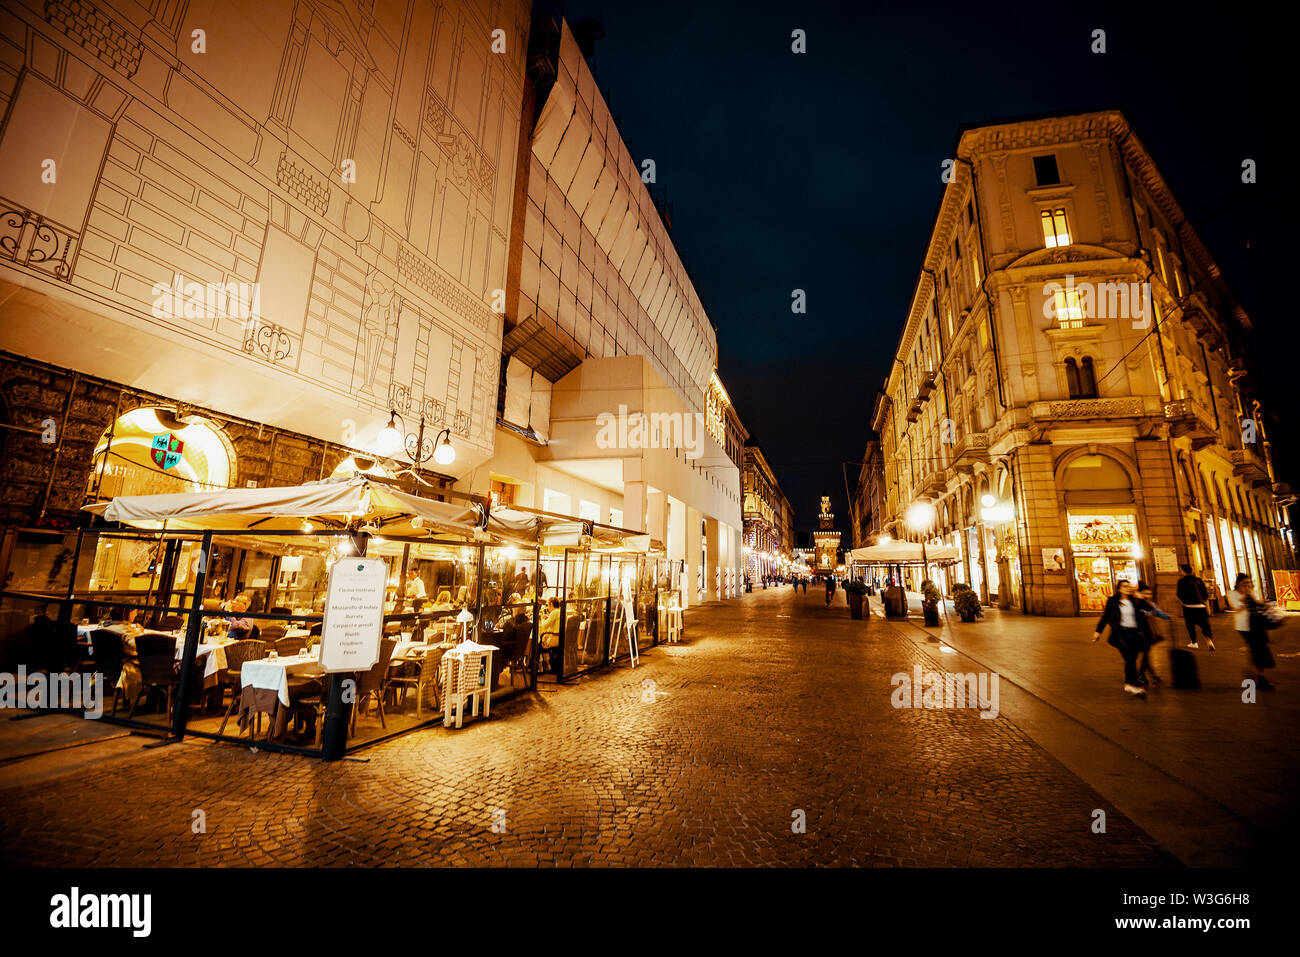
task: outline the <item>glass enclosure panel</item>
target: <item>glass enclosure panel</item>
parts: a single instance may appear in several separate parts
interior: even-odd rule
[[[607,646],[606,625],[607,599],[602,598],[567,599],[564,604],[563,615],[563,678],[570,678],[585,670],[601,665],[605,662]]]

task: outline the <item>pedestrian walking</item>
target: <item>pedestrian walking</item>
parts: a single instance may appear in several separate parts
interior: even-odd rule
[[[1150,682],[1160,685],[1162,680],[1156,671],[1151,658],[1151,650],[1154,645],[1164,640],[1163,627],[1157,622],[1170,620],[1170,616],[1155,603],[1151,588],[1144,582],[1140,582],[1136,591],[1136,601],[1147,619],[1149,634],[1147,645],[1139,655],[1138,668],[1139,683],[1145,686]]]
[[[1194,574],[1190,565],[1184,564],[1180,567],[1184,573],[1177,585],[1176,595],[1182,607],[1184,622],[1189,641],[1188,648],[1199,649],[1196,631],[1198,627],[1203,633],[1210,651],[1214,651],[1215,647],[1212,637],[1208,609],[1208,590],[1203,580]]]
[[[808,580],[805,576],[802,580],[802,593],[806,595]]]
[[[1150,635],[1149,626],[1146,616],[1134,600],[1133,587],[1127,580],[1119,579],[1115,593],[1108,598],[1096,627],[1092,642],[1097,642],[1108,626],[1111,632],[1107,642],[1120,652],[1124,666],[1124,692],[1144,698],[1146,691],[1140,684],[1137,668],[1137,658],[1149,645]]]
[[[825,603],[829,606],[833,598],[836,588],[836,583],[833,575],[828,575],[826,578],[826,588]]]
[[[1234,625],[1248,648],[1257,686],[1260,690],[1269,691],[1274,690],[1274,685],[1263,675],[1263,669],[1275,667],[1275,662],[1269,647],[1268,631],[1270,624],[1263,611],[1263,605],[1255,599],[1251,577],[1243,573],[1237,576],[1234,590],[1228,594],[1228,601],[1235,614]]]

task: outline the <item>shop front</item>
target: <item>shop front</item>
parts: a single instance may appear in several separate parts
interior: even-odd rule
[[[1070,543],[1080,612],[1101,612],[1107,600],[1115,591],[1118,580],[1125,580],[1136,586],[1140,580],[1140,563],[1142,556],[1135,509],[1120,509],[1078,511],[1071,510],[1067,513]]]

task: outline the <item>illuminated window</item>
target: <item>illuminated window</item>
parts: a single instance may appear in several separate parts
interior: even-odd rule
[[[981,349],[988,349],[990,339],[987,316],[981,322],[979,328],[979,343]]]
[[[1064,208],[1042,210],[1041,215],[1045,246],[1049,248],[1062,247],[1070,244],[1071,240]]]
[[[1059,289],[1054,291],[1054,298],[1055,314],[1061,328],[1082,328],[1085,323],[1085,317],[1079,293],[1076,289]]]
[[[948,332],[950,338],[954,333],[953,317],[951,309],[945,308],[945,312]]]
[[[982,281],[979,259],[974,250],[972,250],[971,257],[972,270],[974,278],[974,286],[979,287]]]

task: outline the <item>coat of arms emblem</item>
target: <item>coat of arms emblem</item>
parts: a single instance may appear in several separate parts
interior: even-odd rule
[[[171,468],[181,461],[184,442],[173,434],[169,433],[162,435],[158,435],[153,438],[151,450],[151,459],[159,468],[166,470]]]

